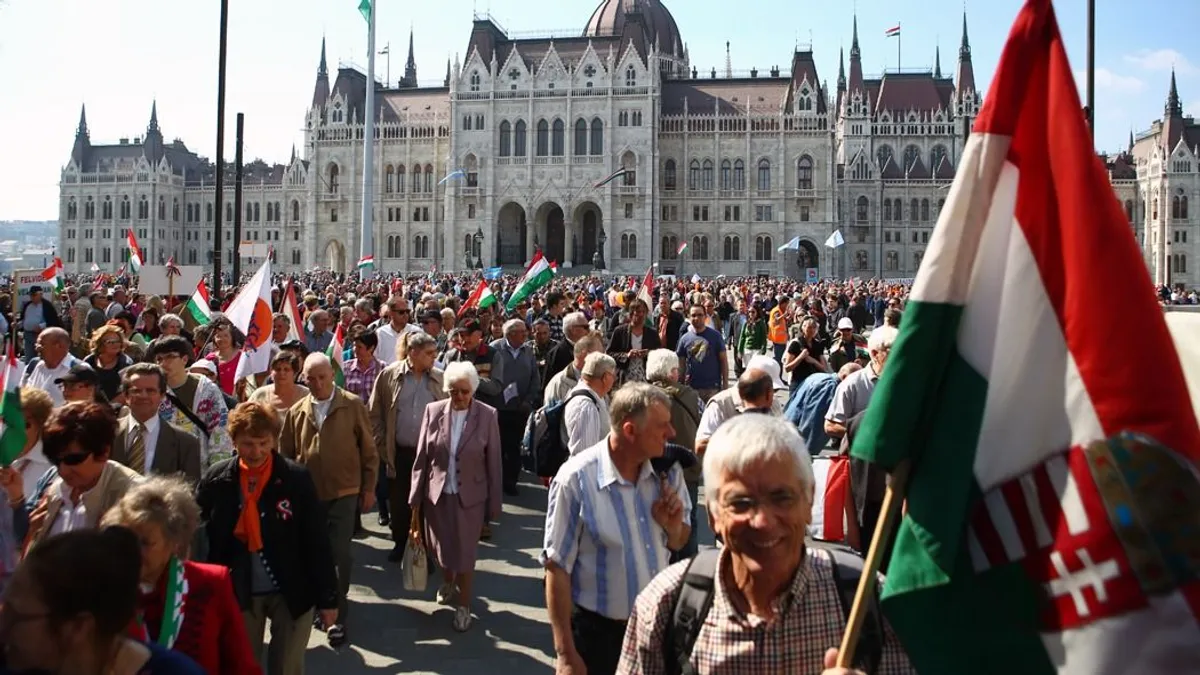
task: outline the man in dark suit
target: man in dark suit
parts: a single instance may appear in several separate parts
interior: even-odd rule
[[[682,313],[671,308],[672,303],[670,294],[665,290],[659,294],[659,304],[655,311],[653,321],[655,329],[659,336],[662,348],[676,350],[681,333],[684,328],[685,318]]]
[[[581,312],[574,312],[564,317],[563,324],[564,338],[553,346],[547,353],[545,367],[542,371],[542,382],[543,388],[551,379],[574,361],[574,344],[590,332],[588,319],[586,315]]]
[[[62,323],[53,302],[45,300],[41,286],[34,285],[30,287],[30,300],[24,303],[21,310],[20,321],[20,326],[24,333],[25,356],[28,361],[37,355],[35,345],[37,335],[45,328],[62,327]]]
[[[200,482],[201,466],[199,441],[195,436],[174,427],[160,418],[158,413],[166,391],[166,375],[157,364],[139,363],[125,369],[122,373],[122,390],[126,397],[129,414],[120,418],[110,455],[112,459],[144,475],[151,474],[166,475],[182,473],[194,484]]]

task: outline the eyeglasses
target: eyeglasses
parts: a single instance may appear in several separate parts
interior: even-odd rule
[[[122,340],[116,339],[108,339],[101,341],[100,345],[104,346],[119,345],[122,343]]]
[[[393,313],[407,315],[411,313],[411,309],[403,309],[393,308],[392,311]]]
[[[51,463],[56,466],[64,465],[69,466],[77,466],[88,460],[92,455],[89,453],[76,453],[61,456],[56,458],[50,459]]]
[[[764,508],[770,509],[773,513],[778,514],[789,510],[794,507],[799,499],[798,493],[788,490],[780,490],[770,494],[763,500],[749,496],[735,496],[723,502],[722,507],[737,519],[748,519]]]

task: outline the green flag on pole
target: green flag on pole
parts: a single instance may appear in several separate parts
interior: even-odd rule
[[[366,21],[370,22],[372,9],[372,0],[361,0],[358,9]]]

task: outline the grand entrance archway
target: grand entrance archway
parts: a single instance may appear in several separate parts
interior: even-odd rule
[[[561,263],[567,260],[566,255],[566,242],[565,217],[562,208],[555,203],[549,202],[538,207],[536,221],[538,225],[539,241],[543,254],[547,260]]]
[[[345,273],[346,269],[346,252],[345,247],[339,240],[333,239],[326,244],[324,258],[328,267],[332,272],[339,273]]]
[[[799,243],[799,248],[797,251],[797,264],[800,269],[800,275],[803,279],[808,269],[817,269],[817,279],[821,278],[819,251],[814,243],[805,239],[801,239]]]
[[[599,232],[601,228],[601,211],[595,203],[585,202],[576,209],[575,219],[576,227],[575,231],[579,233],[578,249],[575,253],[574,262],[579,265],[591,265],[597,248]]]
[[[502,207],[498,215],[496,249],[496,265],[522,265],[527,259],[526,243],[528,228],[525,211],[521,205],[511,202]]]

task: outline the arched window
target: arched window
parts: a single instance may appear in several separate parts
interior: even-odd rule
[[[406,170],[404,165],[397,165],[396,186],[396,192],[403,194],[406,189]]]
[[[915,145],[909,145],[905,147],[904,156],[904,162],[903,171],[907,173],[911,170],[919,158],[921,153],[919,148]]]
[[[915,222],[919,222],[919,200],[916,198],[912,198],[910,201],[910,211],[909,215],[910,221]]]
[[[621,235],[620,248],[621,257],[627,259],[632,259],[637,258],[637,238],[635,233],[625,233]]]
[[[921,200],[921,222],[928,222],[930,219],[930,214],[929,201],[927,198]]]
[[[254,218],[253,217],[254,222],[261,222],[261,216],[260,203],[255,202],[253,206]]]
[[[1125,200],[1124,203],[1125,211],[1127,218],[1131,223],[1134,219],[1133,208],[1133,200]]]
[[[940,163],[947,157],[947,151],[945,147],[941,145],[936,145],[931,149],[930,162],[930,171],[937,171]]]
[[[89,196],[85,202],[84,215],[84,219],[90,221],[95,219],[95,204],[93,198]]]
[[[511,156],[511,127],[509,122],[506,120],[501,123],[499,130],[499,156],[504,157]]]
[[[477,114],[475,117],[475,130],[483,130],[485,125],[485,116],[481,114]]]
[[[1152,220],[1158,220],[1158,198],[1154,197],[1152,201]]]
[[[1180,196],[1180,219],[1187,220],[1189,216],[1188,215],[1188,198],[1185,196]]]
[[[797,189],[809,190],[813,188],[813,159],[807,155],[803,155],[797,162]]]
[[[669,159],[664,163],[663,176],[663,188],[666,190],[672,190],[676,189],[676,164],[673,159]]]
[[[691,260],[708,260],[708,241],[706,236],[702,235],[697,235],[693,237],[690,247],[691,255]]]
[[[734,161],[733,180],[733,189],[740,191],[745,189],[745,173],[744,162],[740,159]]]
[[[471,73],[469,82],[470,84],[470,91],[474,92],[478,92],[480,89],[481,79],[479,74],[477,71]]]
[[[422,235],[415,235],[413,243],[413,257],[418,259],[429,258],[429,241],[428,236]]]
[[[591,123],[590,146],[590,155],[601,155],[603,151],[604,130],[602,121],[598,118],[594,118]]]
[[[897,251],[888,250],[885,254],[885,269],[888,271],[898,271],[899,267],[899,255]]]
[[[119,217],[124,220],[128,220],[131,216],[131,207],[129,198],[127,195],[122,197],[122,200],[119,207]]]
[[[394,252],[394,236],[388,235],[386,242],[386,257],[391,258],[395,257]]]
[[[938,214],[940,217],[940,214],[944,207],[945,202],[945,198],[940,198],[937,204]]]
[[[166,205],[164,197],[159,197],[158,206],[158,221],[166,221]]]
[[[893,220],[897,222],[902,221],[902,210],[901,201],[898,197],[892,200],[893,204]]]
[[[522,120],[518,120],[515,125],[514,136],[514,156],[521,157],[525,157],[527,152],[526,135],[526,123]]]
[[[587,122],[581,118],[576,121],[575,126],[573,151],[575,156],[582,156],[587,154],[588,127]]]
[[[689,165],[688,186],[688,190],[695,190],[699,189],[700,173],[700,162],[694,158]]]
[[[862,223],[868,222],[869,218],[869,199],[865,196],[860,196],[856,201],[856,221]]]
[[[425,175],[424,180],[424,190],[426,193],[430,193],[434,192],[434,170],[432,165],[426,164],[424,172]]]
[[[552,156],[560,157],[565,154],[565,126],[563,120],[557,119],[553,123],[552,129],[551,146],[551,152]]]
[[[732,190],[732,163],[727,159],[721,161],[720,176],[720,189],[725,191]]]
[[[138,209],[138,220],[145,220],[149,218],[149,203],[147,198],[143,195],[139,200]],[[226,219],[230,221],[232,220],[232,216],[228,215]]]
[[[703,163],[702,176],[702,189],[706,191],[710,191],[713,189],[714,179],[714,169],[713,162],[707,158]]]
[[[393,193],[395,189],[395,170],[393,165],[387,164],[385,171],[385,193]]]
[[[724,238],[723,247],[723,259],[727,261],[735,261],[740,260],[740,237],[736,235],[728,235]]]
[[[771,172],[769,160],[763,158],[758,164],[758,190],[763,191],[769,191],[771,188]]]
[[[892,204],[890,200],[884,199],[882,203],[883,207],[883,213],[882,218],[884,221],[888,221],[892,220]]]
[[[232,224],[233,218],[233,206],[231,202],[227,202],[225,205],[225,221]]]
[[[422,171],[422,167],[419,165],[414,165],[412,173],[412,193],[418,193],[421,191]]]
[[[544,119],[538,121],[536,128],[536,141],[535,154],[539,157],[546,157],[549,153],[549,125]]]
[[[674,260],[678,258],[678,238],[674,235],[664,235],[661,239],[660,253],[659,256],[661,260]]]
[[[275,219],[274,217],[275,222],[282,222],[281,210],[281,206],[280,202],[274,202],[274,213]]]
[[[244,222],[253,222],[253,206],[249,203],[245,203],[245,213]]]
[[[632,87],[636,86],[637,82],[637,70],[632,66],[628,66],[626,73],[626,87]]]
[[[637,159],[632,151],[627,151],[622,157],[621,166],[626,172],[622,177],[622,185],[632,187],[637,185],[636,175]]]
[[[771,237],[767,235],[761,235],[756,237],[755,246],[755,261],[771,261],[773,258],[773,242]]]
[[[77,204],[75,198],[69,198],[67,206],[67,220],[75,220],[77,215]]]
[[[331,164],[328,169],[328,192],[336,194],[338,191],[339,167],[335,164]]]
[[[917,251],[913,253],[913,272],[917,271],[920,267],[923,257],[923,251]]]
[[[292,205],[292,222],[300,222],[300,204],[298,200],[293,200]]]

